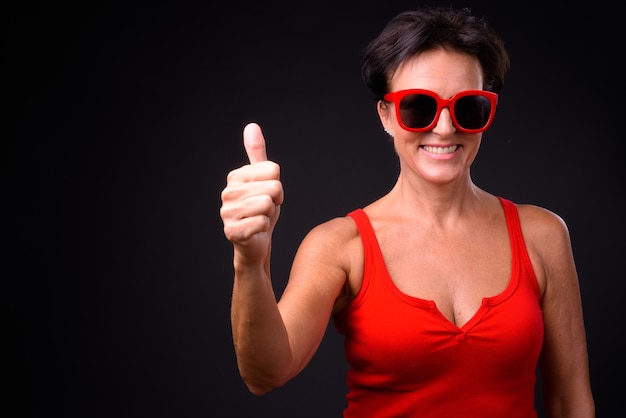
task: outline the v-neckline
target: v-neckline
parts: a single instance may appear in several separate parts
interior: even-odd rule
[[[511,251],[510,273],[508,283],[505,289],[496,295],[483,297],[479,307],[465,323],[458,325],[451,320],[442,313],[434,300],[425,299],[407,294],[400,290],[393,280],[387,268],[378,239],[368,216],[363,210],[363,214],[373,239],[372,246],[373,256],[379,259],[383,268],[383,279],[389,288],[400,300],[411,305],[430,311],[433,315],[437,316],[442,325],[455,334],[460,335],[464,335],[480,321],[488,311],[490,306],[500,303],[508,298],[514,292],[519,282],[519,266],[517,242],[512,235],[510,225],[511,220],[504,207],[504,202],[499,198],[505,218]]]

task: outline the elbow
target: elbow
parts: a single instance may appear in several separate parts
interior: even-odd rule
[[[256,385],[251,383],[245,382],[248,389],[252,394],[257,396],[260,397],[266,394],[271,391],[274,387]]]
[[[275,389],[284,385],[295,375],[288,366],[289,362],[284,360],[278,361],[263,361],[239,357],[238,360],[238,369],[241,378],[250,392],[257,396],[262,396]]]
[[[267,376],[256,376],[247,375],[241,372],[241,377],[249,391],[253,394],[257,396],[262,396],[279,387],[284,385],[285,381],[281,380],[273,379]]]

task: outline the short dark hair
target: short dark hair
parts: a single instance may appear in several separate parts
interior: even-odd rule
[[[504,76],[511,64],[502,39],[490,26],[485,18],[474,16],[468,8],[459,9],[444,7],[423,7],[400,13],[389,22],[378,36],[367,45],[362,55],[362,75],[365,82],[374,95],[375,100],[381,100],[389,90],[389,82],[393,74],[402,62],[424,51],[439,48],[445,48],[473,55],[478,59],[483,70],[484,82],[483,89],[498,93],[504,85]]]

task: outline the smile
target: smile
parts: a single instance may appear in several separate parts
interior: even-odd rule
[[[460,147],[457,145],[453,145],[444,147],[434,146],[429,146],[425,145],[421,147],[427,151],[431,153],[440,154],[449,154],[454,152]]]

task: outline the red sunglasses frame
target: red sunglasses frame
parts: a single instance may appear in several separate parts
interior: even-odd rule
[[[395,107],[396,118],[403,129],[414,132],[422,132],[430,130],[434,128],[444,107],[448,108],[454,125],[456,129],[464,133],[476,133],[483,132],[488,129],[493,120],[498,100],[498,94],[484,90],[467,90],[459,92],[449,99],[443,99],[433,91],[422,89],[407,89],[388,93],[384,95],[384,100],[388,102],[394,103]],[[428,126],[421,128],[413,128],[406,125],[401,118],[400,107],[400,103],[407,95],[420,94],[431,97],[436,100],[437,106],[437,110],[432,122]],[[476,129],[466,129],[459,125],[455,115],[454,106],[459,99],[463,97],[476,95],[487,98],[490,103],[490,114],[486,123],[483,127]]]

